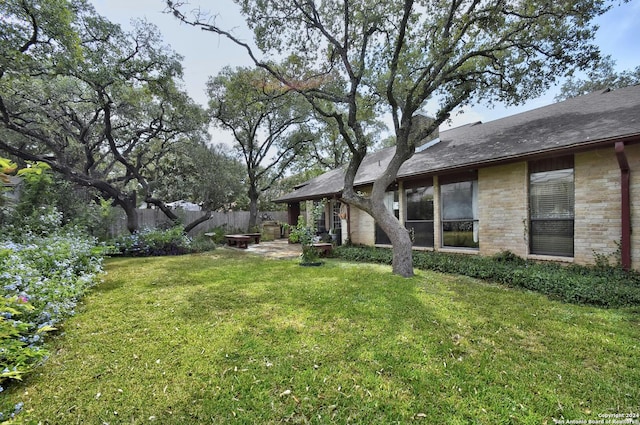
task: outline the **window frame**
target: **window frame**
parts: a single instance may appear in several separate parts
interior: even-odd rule
[[[479,214],[478,201],[479,197],[478,178],[476,169],[470,172],[456,175],[441,177],[439,182],[440,204],[440,246],[444,249],[461,249],[477,251],[480,249],[479,230]],[[471,217],[450,218],[445,218],[446,201],[443,190],[447,186],[462,183],[471,183]],[[472,243],[468,244],[461,243],[455,244],[447,244],[447,239],[451,240],[451,237],[447,238],[447,232],[452,232],[454,231],[445,229],[454,225],[456,223],[467,225],[471,223],[471,239]],[[461,240],[467,240],[467,236],[463,236]],[[470,230],[463,230],[464,234]]]
[[[528,240],[529,254],[534,255],[573,258],[575,254],[575,167],[573,155],[557,157],[528,162],[528,213],[529,217]],[[571,175],[571,193],[567,193],[568,198],[562,199],[563,203],[553,202],[543,202],[538,199],[534,201],[534,192],[548,191],[554,189],[553,184],[558,185],[563,183],[562,173],[566,174],[570,169]],[[542,177],[544,173],[548,174],[546,189],[543,183],[535,183],[533,177]],[[570,249],[567,241],[562,242],[559,238],[571,239]],[[535,231],[543,226],[547,227],[547,232]],[[550,206],[560,205],[560,209],[556,208],[549,212]],[[551,178],[556,173],[559,177]],[[550,242],[553,238],[558,242]],[[535,196],[544,196],[541,194],[535,194]],[[547,196],[556,196],[556,193]],[[545,243],[544,238],[550,241]],[[542,210],[547,210],[546,214]],[[562,197],[558,196],[558,200]]]
[[[405,211],[405,218],[404,222],[405,228],[412,232],[413,245],[417,247],[426,248],[433,248],[435,245],[435,188],[433,184],[433,179],[412,183],[405,185],[403,192]],[[425,189],[428,193],[430,190],[431,202],[431,211],[426,214],[430,213],[431,219],[427,219],[409,218],[410,209],[409,204],[410,191]],[[428,226],[425,233],[416,234],[415,228],[419,226],[421,227]]]

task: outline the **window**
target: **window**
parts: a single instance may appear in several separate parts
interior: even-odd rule
[[[342,205],[339,201],[335,200],[331,203],[331,229],[333,232],[332,240],[335,244],[340,245],[342,244],[341,219],[340,217],[341,205]]]
[[[479,248],[478,221],[478,188],[477,179],[464,181],[454,181],[440,185],[442,210],[442,245],[446,247]]]
[[[535,254],[573,257],[574,252],[574,178],[573,157],[562,157],[551,160],[537,161],[529,164],[530,243],[530,253]]]
[[[414,246],[427,247],[433,247],[434,243],[434,209],[433,185],[406,189],[406,214],[405,227],[412,233]]]
[[[326,223],[325,212],[323,209],[323,212],[317,217],[316,222],[316,229],[318,234],[325,233],[327,232]],[[324,206],[324,202],[322,201],[313,201],[314,209],[314,210],[320,206]]]
[[[332,204],[332,229],[339,231],[341,228],[341,222],[340,215],[341,203],[338,201],[334,201]]]

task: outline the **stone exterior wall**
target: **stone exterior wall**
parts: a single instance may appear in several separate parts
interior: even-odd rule
[[[605,149],[576,154],[574,158],[575,168],[575,213],[574,236],[574,261],[578,264],[594,263],[594,254],[610,255],[615,253],[621,238],[621,199],[620,170],[613,148]]]
[[[536,259],[591,264],[595,259],[594,254],[613,256],[617,251],[621,236],[621,203],[620,170],[613,147],[580,153],[574,155],[575,199],[574,258],[534,256],[528,255],[528,167],[526,161],[484,168],[478,171],[478,187],[480,254],[490,256],[506,249],[522,257]],[[640,145],[625,146],[625,151],[631,170],[631,189],[632,227],[640,221]],[[350,211],[351,240],[357,244],[375,245],[374,220],[369,214],[352,207]],[[435,176],[434,181],[435,250],[441,250],[440,213],[440,194],[438,180]],[[640,231],[635,231],[631,238],[633,268],[640,269]],[[404,197],[400,196],[402,212]]]
[[[352,206],[351,211],[351,239],[354,244],[374,245],[375,241],[375,223],[373,218],[367,213]]]
[[[508,250],[519,256],[524,257],[528,254],[528,237],[527,233],[528,211],[528,179],[527,166],[525,162],[480,169],[478,173],[478,206],[480,255],[492,255],[502,251]]]

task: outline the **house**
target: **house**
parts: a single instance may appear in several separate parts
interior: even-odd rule
[[[169,203],[167,203],[166,206],[173,209],[182,209],[185,211],[201,211],[202,209],[200,205],[187,201],[183,200],[179,200]]]
[[[486,255],[508,250],[524,258],[582,264],[593,263],[597,255],[620,254],[625,267],[640,268],[640,232],[632,232],[632,225],[640,222],[640,85],[620,89],[600,91],[486,123],[479,122],[440,132],[438,138],[426,140],[400,169],[394,187],[389,188],[385,202],[413,236],[415,249]],[[388,246],[389,240],[367,213],[339,203],[345,170],[337,168],[306,182],[277,201],[288,203],[289,222],[294,224],[303,201],[329,200],[322,227],[340,229],[342,240],[348,239],[357,244]],[[366,156],[357,174],[356,189],[366,193],[392,156],[393,147]]]

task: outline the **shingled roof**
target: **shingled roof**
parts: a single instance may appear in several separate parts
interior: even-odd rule
[[[429,146],[415,154],[403,164],[398,173],[398,180],[445,173],[458,170],[473,169],[498,163],[526,160],[531,157],[606,145],[619,140],[640,140],[640,84],[620,89],[600,91],[486,123],[475,123],[440,132],[439,142],[424,146]],[[321,175],[305,183],[292,192],[280,198],[276,202],[288,202],[336,196],[342,191],[344,181],[344,169],[336,169]],[[367,155],[359,169],[356,179],[356,186],[370,184],[384,170],[394,151],[393,147]]]

